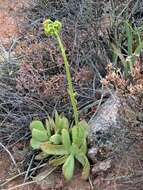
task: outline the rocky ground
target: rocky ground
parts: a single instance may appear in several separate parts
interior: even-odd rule
[[[80,166],[77,165],[77,170],[72,181],[69,183],[65,182],[59,169],[55,171],[45,162],[38,163],[34,161],[35,152],[32,152],[29,147],[29,136],[28,125],[32,118],[38,116],[43,119],[47,113],[52,113],[54,107],[60,112],[64,112],[71,118],[71,110],[69,104],[69,100],[65,91],[65,77],[63,73],[63,62],[54,44],[44,36],[41,23],[46,16],[45,10],[40,8],[40,4],[35,6],[34,1],[14,0],[0,0],[0,62],[2,70],[0,85],[0,119],[1,123],[0,136],[0,189],[5,190],[48,190],[52,189],[73,190],[143,190],[143,168],[142,119],[138,118],[134,113],[142,113],[142,109],[138,105],[139,110],[134,109],[135,106],[130,106],[126,98],[121,99],[113,93],[108,90],[102,90],[99,82],[105,75],[105,67],[109,63],[110,51],[105,51],[107,46],[106,41],[102,38],[107,36],[111,22],[109,14],[111,8],[111,4],[104,1],[101,4],[96,1],[98,9],[95,11],[92,19],[90,10],[83,6],[80,10],[69,2],[68,12],[62,4],[57,8],[57,4],[53,5],[51,0],[51,5],[56,7],[58,11],[52,10],[50,6],[46,8],[54,19],[61,18],[64,26],[63,33],[63,38],[69,58],[73,74],[74,85],[79,94],[78,101],[81,118],[90,119],[92,115],[97,114],[91,125],[94,130],[94,124],[98,125],[99,130],[92,133],[90,140],[94,137],[105,142],[98,146],[94,146],[97,142],[90,142],[94,144],[90,153],[94,153],[93,158],[90,180],[85,182],[80,179]],[[119,7],[124,13],[126,6],[133,6],[128,2],[120,1]],[[118,116],[120,119],[125,118],[124,122],[119,124],[116,120]],[[111,132],[115,125],[119,125],[115,134]],[[114,146],[110,147],[109,138]],[[132,0],[134,11],[136,7]],[[114,96],[108,100],[111,93]],[[34,65],[34,71],[32,70],[31,64]],[[105,131],[101,129],[104,124]],[[107,100],[107,102],[101,106],[100,105]],[[106,124],[110,119],[110,125]],[[86,1],[89,8],[90,3]],[[138,21],[140,22],[141,14],[139,17]],[[41,83],[45,88],[41,88]],[[89,22],[93,19],[93,23]],[[98,27],[95,27],[95,22]]]

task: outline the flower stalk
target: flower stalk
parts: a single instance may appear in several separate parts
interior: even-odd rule
[[[67,89],[70,99],[73,109],[74,117],[76,126],[77,124],[78,126],[78,120],[79,120],[77,104],[76,97],[75,99],[76,93],[74,89],[72,84],[72,80],[70,70],[70,68],[65,51],[64,45],[63,45],[60,34],[61,28],[62,27],[60,22],[58,21],[56,21],[54,22],[49,19],[44,22],[44,29],[46,34],[53,36],[55,36],[59,45],[64,62],[64,63],[66,74],[67,81],[68,85],[68,89]]]

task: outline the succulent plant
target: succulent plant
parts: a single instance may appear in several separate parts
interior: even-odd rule
[[[76,160],[81,163],[83,167],[82,176],[83,179],[87,179],[89,175],[90,165],[88,159],[86,155],[87,151],[87,141],[86,143],[88,124],[84,120],[79,122],[79,115],[77,105],[76,97],[76,93],[73,87],[69,64],[65,53],[65,49],[60,36],[60,33],[62,25],[59,21],[52,21],[49,19],[44,22],[44,30],[47,35],[54,36],[57,40],[64,62],[68,86],[67,90],[70,98],[73,109],[74,118],[75,126],[69,128],[69,122],[67,118],[63,116],[63,117],[56,112],[55,115],[55,120],[49,117],[46,121],[45,127],[42,122],[37,120],[32,122],[30,125],[30,129],[32,134],[31,143],[32,148],[41,150],[41,153],[36,156],[36,159],[42,159],[53,154],[54,158],[48,162],[55,166],[63,165],[62,169],[65,179],[70,180],[73,176],[75,165]]]
[[[72,178],[74,170],[75,162],[75,160],[77,160],[82,164],[83,168],[82,177],[83,179],[87,179],[89,175],[90,166],[88,160],[86,156],[87,150],[87,141],[86,143],[88,125],[84,120],[79,122],[78,125],[71,128],[69,128],[69,123],[67,118],[65,117],[61,117],[56,111],[55,117],[55,121],[51,118],[49,117],[46,121],[46,125],[44,126],[42,122],[38,120],[33,121],[30,125],[30,129],[32,133],[32,137],[30,142],[33,149],[38,149],[42,151],[36,157],[36,159],[40,160],[52,155],[56,157],[48,162],[55,166],[63,165],[62,169],[65,179],[69,180]]]
[[[30,125],[30,129],[32,134],[32,137],[30,143],[32,148],[35,149],[40,149],[40,145],[45,142],[47,142],[53,144],[60,144],[61,142],[61,132],[63,128],[68,129],[69,125],[68,120],[66,117],[58,115],[57,111],[55,114],[55,122],[52,118],[48,117],[48,119],[46,121],[45,127],[44,125],[41,121],[37,120],[32,121]]]
[[[41,149],[45,154],[57,156],[55,158],[48,162],[54,166],[58,166],[63,164],[62,169],[65,179],[70,180],[73,176],[74,168],[75,164],[75,160],[77,160],[82,164],[83,168],[82,177],[83,179],[87,179],[89,175],[90,167],[89,161],[88,160],[86,156],[87,150],[87,145],[86,141],[87,133],[87,123],[84,121],[80,121],[82,122],[79,122],[78,126],[75,126],[70,130],[63,128],[61,134],[62,140],[62,144],[54,145],[56,144],[49,144],[49,142],[42,143],[40,146]]]

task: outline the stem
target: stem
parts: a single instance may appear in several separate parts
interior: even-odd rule
[[[58,40],[59,46],[62,54],[63,60],[64,58],[64,63],[65,67],[66,75],[68,86],[68,91],[70,98],[73,109],[74,114],[75,124],[78,125],[78,115],[77,102],[75,98],[75,94],[74,89],[72,83],[71,75],[70,70],[70,68],[67,58],[65,51],[65,49],[62,42],[60,37],[58,33],[56,31],[55,35],[56,33],[57,42]]]

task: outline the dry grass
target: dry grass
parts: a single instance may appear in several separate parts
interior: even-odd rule
[[[78,94],[78,104],[80,113],[83,117],[88,118],[92,115],[91,109],[93,105],[97,108],[102,102],[104,92],[101,89],[100,81],[106,74],[106,65],[111,62],[112,52],[109,45],[109,40],[115,40],[119,32],[120,34],[120,22],[127,17],[133,25],[139,26],[142,21],[142,14],[143,2],[138,0],[122,1],[110,1],[88,0],[78,1],[68,0],[70,1],[62,0],[58,1],[46,0],[39,1],[33,0],[30,8],[26,8],[24,14],[25,22],[20,23],[21,31],[21,38],[16,40],[16,43],[8,50],[8,54],[1,49],[2,55],[7,58],[2,60],[0,67],[0,121],[1,125],[0,134],[0,141],[7,148],[12,147],[20,141],[27,142],[29,138],[29,133],[28,126],[32,119],[36,117],[43,119],[49,114],[52,115],[54,109],[63,112],[70,117],[72,116],[69,100],[65,91],[66,83],[65,74],[63,68],[63,63],[58,50],[53,39],[49,39],[43,34],[42,23],[45,18],[49,17],[54,20],[59,19],[63,24],[62,34],[72,73],[74,86]],[[22,70],[25,65],[32,69],[28,76],[28,69]],[[117,178],[122,175],[119,171]],[[12,54],[15,50],[16,54]],[[142,180],[142,176],[138,180]],[[113,187],[117,189],[115,184]],[[6,55],[11,55],[10,57]]]

